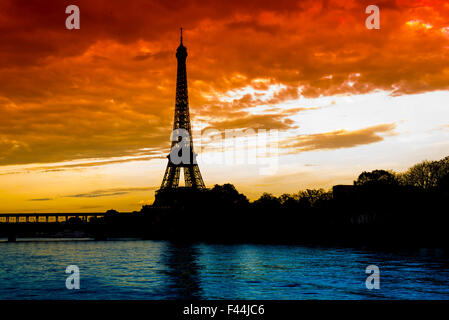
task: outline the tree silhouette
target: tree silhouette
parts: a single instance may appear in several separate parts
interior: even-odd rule
[[[278,210],[281,208],[281,201],[276,197],[269,193],[263,193],[263,194],[260,198],[253,202],[253,205],[256,209],[265,211]]]
[[[449,157],[445,157],[445,158],[438,161],[424,161],[413,166],[401,176],[402,183],[406,185],[418,187],[427,190],[438,187],[441,181],[449,172]]]
[[[246,196],[238,192],[234,185],[227,183],[228,184],[220,185],[216,184],[210,191],[213,201],[215,206],[223,206],[227,208],[232,207],[244,207],[248,206],[249,202]]]
[[[447,191],[449,191],[449,173],[445,175],[439,180],[439,182],[438,186],[440,190]]]
[[[365,171],[361,173],[356,181],[354,181],[354,185],[359,186],[376,186],[397,185],[398,181],[394,172],[383,170],[374,170],[370,172]]]

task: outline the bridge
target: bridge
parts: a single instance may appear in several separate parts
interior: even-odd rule
[[[84,221],[88,221],[92,218],[99,218],[104,217],[105,213],[101,213],[0,213],[0,223],[50,223],[63,222],[67,221],[72,218],[76,218]]]

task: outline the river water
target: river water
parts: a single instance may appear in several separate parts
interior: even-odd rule
[[[403,299],[449,299],[449,258],[446,252],[436,249],[422,249],[413,251],[391,252],[349,248],[246,244],[232,245],[204,244],[180,245],[165,241],[116,240],[102,241],[56,241],[19,239],[15,244],[0,240],[0,299],[193,299]],[[377,265],[380,271],[380,289],[367,290],[365,283],[367,276],[366,267],[370,265]],[[67,290],[65,268],[70,265],[79,266],[80,289]]]

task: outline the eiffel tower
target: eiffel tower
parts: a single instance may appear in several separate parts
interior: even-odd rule
[[[179,188],[179,182],[181,167],[184,171],[185,187],[192,189],[204,189],[205,187],[196,159],[197,154],[194,153],[193,148],[188,100],[187,77],[186,68],[187,48],[183,45],[182,28],[181,30],[180,44],[176,51],[177,65],[176,97],[171,152],[167,157],[168,162],[161,186],[159,191],[171,190]],[[180,162],[178,158],[182,158]],[[177,139],[173,139],[175,136]]]

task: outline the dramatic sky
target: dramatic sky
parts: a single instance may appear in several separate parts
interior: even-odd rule
[[[275,194],[292,193],[305,188],[329,188],[335,184],[351,183],[361,171],[381,168],[402,171],[417,162],[442,158],[449,153],[449,1],[437,0],[275,0],[118,1],[104,0],[1,0],[0,5],[0,212],[102,211],[112,208],[122,211],[138,210],[142,204],[151,203],[164,173],[174,110],[176,70],[175,50],[179,43],[179,27],[185,27],[184,43],[188,50],[187,66],[191,113],[200,168],[207,186],[231,182],[252,200],[265,191]],[[66,30],[66,5],[77,4],[81,12],[81,29]],[[380,30],[367,30],[365,8],[372,3],[380,7]],[[220,140],[231,129],[240,134],[240,138]],[[264,137],[269,143],[264,154]]]

